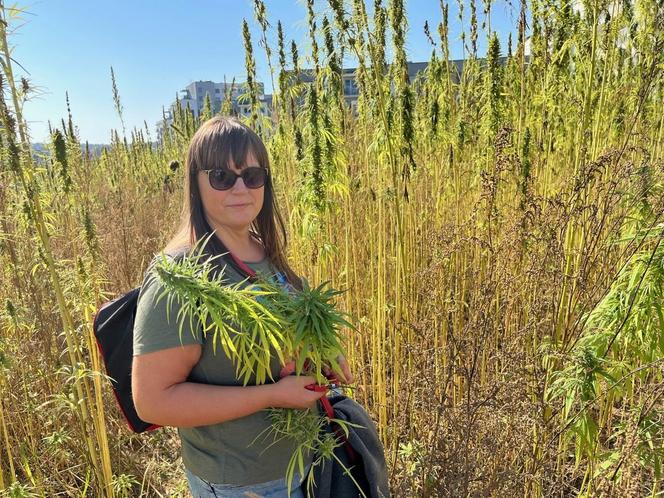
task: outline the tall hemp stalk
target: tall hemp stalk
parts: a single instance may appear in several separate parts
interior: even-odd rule
[[[0,84],[0,113],[2,121],[4,140],[9,152],[9,167],[15,180],[25,196],[26,207],[34,229],[38,236],[39,246],[55,297],[66,341],[66,351],[74,381],[74,399],[81,435],[84,439],[88,450],[86,455],[96,477],[95,482],[97,492],[102,496],[114,497],[114,493],[111,484],[113,478],[109,455],[109,450],[105,436],[106,431],[103,414],[103,407],[95,406],[91,392],[82,357],[73,319],[61,284],[62,278],[51,246],[51,234],[46,219],[47,215],[42,205],[40,179],[32,160],[31,147],[23,114],[23,109],[15,82],[10,48],[7,35],[11,17],[15,14],[14,10],[5,8],[4,2],[0,1],[0,62],[3,80]],[[9,89],[12,111],[7,104],[4,90],[5,83]],[[98,400],[100,395],[96,390],[100,388],[100,384],[95,382],[94,387]],[[21,143],[16,143],[16,125],[18,125],[18,135]]]

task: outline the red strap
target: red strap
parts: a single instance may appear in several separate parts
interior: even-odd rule
[[[241,260],[232,253],[233,252],[228,251],[228,253],[232,258],[237,265],[247,274],[251,277],[253,277],[257,274]]]
[[[338,424],[330,422],[333,426],[335,433],[344,446],[349,457],[351,462],[353,463],[357,461],[358,457],[352,446],[348,440],[345,433]],[[334,418],[334,410],[326,394],[320,398],[319,398],[328,417],[330,419]]]
[[[319,398],[324,408],[329,419],[335,418],[334,417],[334,410],[327,396],[325,395],[320,398]]]

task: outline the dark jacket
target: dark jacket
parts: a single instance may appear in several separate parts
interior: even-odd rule
[[[334,453],[346,468],[350,468],[352,476],[360,485],[367,498],[389,498],[390,496],[384,450],[373,422],[362,406],[352,399],[342,395],[333,395],[328,398],[334,410],[334,417],[343,420],[363,426],[362,429],[350,426],[348,439],[355,453],[360,458],[352,465],[347,449],[342,445],[335,448]],[[308,498],[356,498],[362,496],[353,482],[348,476],[344,474],[344,470],[335,459],[326,460],[312,468],[315,484],[313,494]],[[333,424],[327,424],[327,432],[334,432]],[[305,483],[302,488],[307,488]]]

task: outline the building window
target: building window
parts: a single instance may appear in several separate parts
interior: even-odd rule
[[[218,94],[220,93],[220,89],[219,88],[215,88],[215,93]]]

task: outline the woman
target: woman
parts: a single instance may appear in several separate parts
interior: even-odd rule
[[[314,377],[289,375],[294,372],[294,361],[281,365],[276,355],[272,353],[271,370],[275,382],[255,386],[255,375],[246,387],[235,375],[235,367],[220,347],[213,353],[212,337],[202,338],[200,323],[192,326],[187,319],[180,337],[176,320],[166,321],[167,298],[154,302],[164,288],[148,269],[139,297],[134,329],[134,351],[132,381],[134,403],[141,418],[156,424],[177,427],[182,446],[182,456],[190,488],[194,497],[249,496],[287,496],[284,475],[295,444],[285,439],[275,442],[265,429],[271,426],[265,408],[278,407],[315,410],[318,399],[326,393],[307,390],[305,386],[314,382]],[[267,151],[259,137],[249,128],[234,118],[214,117],[203,124],[192,138],[187,152],[184,203],[181,224],[176,235],[165,247],[166,254],[185,252],[197,241],[213,232],[205,251],[213,255],[229,252],[254,271],[301,289],[301,281],[289,266],[285,256],[286,236],[283,222],[276,205]],[[243,280],[247,276],[226,265],[225,277],[231,284]],[[296,475],[291,496],[302,497],[304,476]],[[353,382],[344,357],[338,358],[343,370],[342,381]],[[170,317],[177,316],[177,300],[172,300]],[[314,455],[310,455],[305,463],[307,472]]]

